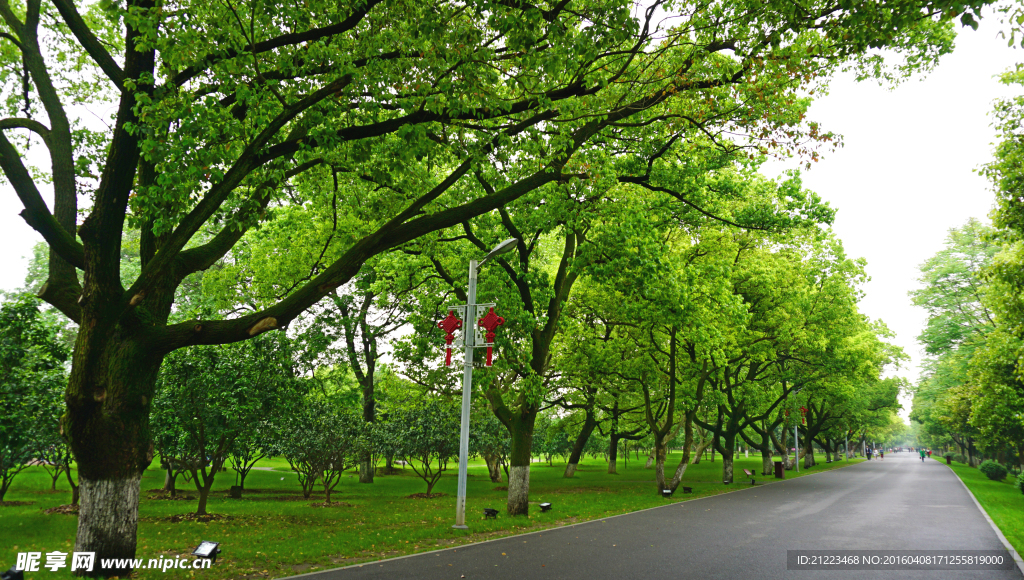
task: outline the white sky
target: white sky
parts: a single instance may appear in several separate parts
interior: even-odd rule
[[[989,114],[994,98],[1013,95],[1013,89],[1000,84],[995,77],[1024,58],[1024,51],[1007,47],[1007,41],[999,37],[996,17],[988,16],[977,31],[960,31],[956,47],[927,78],[909,80],[891,90],[869,81],[856,84],[849,76],[834,80],[829,95],[816,101],[807,117],[823,124],[824,128],[844,135],[844,146],[804,173],[804,184],[838,209],[834,230],[843,241],[848,256],[867,258],[870,280],[860,309],[872,318],[881,318],[897,335],[895,340],[913,360],[896,373],[916,382],[923,348],[915,341],[925,322],[924,311],[912,306],[907,292],[917,287],[918,265],[942,248],[948,230],[975,217],[987,222],[994,200],[988,182],[974,171],[990,160],[995,135]],[[773,176],[785,166],[774,162],[762,172]]]
[[[993,98],[1012,94],[994,78],[1024,57],[1024,52],[1006,47],[1006,41],[998,37],[998,24],[993,16],[986,18],[977,32],[967,29],[959,34],[956,51],[944,59],[936,70],[923,80],[911,79],[891,90],[870,82],[856,83],[846,76],[833,81],[831,92],[813,105],[809,117],[844,137],[845,147],[825,157],[804,175],[804,183],[839,210],[834,228],[851,257],[866,257],[871,278],[861,310],[873,318],[882,318],[897,334],[896,340],[914,360],[898,373],[916,382],[921,350],[915,339],[924,323],[923,312],[911,306],[906,292],[916,287],[917,266],[941,248],[948,229],[962,224],[970,217],[985,219],[994,202],[987,182],[974,171],[989,159],[994,135],[988,115]],[[42,239],[17,215],[22,205],[7,185],[0,188],[0,290],[13,290],[23,283],[31,246]],[[764,172],[770,174],[785,167],[775,163]]]

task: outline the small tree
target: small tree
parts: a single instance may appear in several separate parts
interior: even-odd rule
[[[330,495],[340,481],[342,472],[356,465],[360,456],[363,424],[359,417],[349,413],[340,412],[335,406],[321,400],[311,400],[300,411],[282,425],[275,451],[283,455],[293,470],[297,472],[304,498],[309,498],[317,481],[322,481],[325,494],[325,502],[330,504]]]
[[[261,420],[248,429],[242,431],[236,438],[229,452],[228,459],[232,469],[236,472],[239,486],[243,491],[246,477],[258,461],[264,458],[270,453],[275,437],[274,426],[269,420]]]
[[[159,390],[154,404],[153,426],[163,463],[173,481],[174,472],[184,473],[187,479],[195,484],[200,497],[196,515],[205,515],[207,501],[216,476],[223,468],[238,439],[251,431],[262,418],[274,415],[283,405],[295,383],[290,370],[290,348],[283,336],[267,335],[251,341],[227,347],[197,347],[175,352],[168,356],[158,382]]]
[[[62,364],[67,358],[67,352],[57,339],[58,328],[38,308],[39,301],[29,294],[19,294],[0,304],[0,502],[4,497],[14,479],[26,467],[29,460],[39,456],[40,452],[59,431],[58,424],[40,419],[52,405],[53,392],[61,393],[67,376]]]
[[[459,454],[460,415],[458,407],[450,402],[436,398],[421,400],[411,407],[392,412],[388,418],[390,440],[398,443],[398,454],[409,464],[416,474],[426,482],[428,496],[447,467],[448,462]]]
[[[510,440],[507,428],[487,409],[482,409],[472,415],[472,423],[473,427],[470,431],[470,452],[481,457],[485,460],[492,483],[501,483],[503,470],[507,480],[508,474],[508,456],[510,449]]]

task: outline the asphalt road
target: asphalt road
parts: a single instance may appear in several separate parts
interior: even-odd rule
[[[405,579],[557,579],[618,580],[636,578],[709,579],[904,579],[1021,579],[1021,573],[1015,566],[1010,570],[841,570],[828,566],[813,570],[787,570],[787,550],[997,550],[1009,557],[997,536],[955,475],[941,463],[903,453],[827,472],[750,488],[749,483],[733,483],[740,491],[561,528],[450,549],[303,575],[306,580]]]

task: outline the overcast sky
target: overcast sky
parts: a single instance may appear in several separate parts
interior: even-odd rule
[[[1012,92],[994,78],[1024,56],[1024,51],[1008,48],[1005,40],[998,38],[998,23],[989,16],[977,31],[961,31],[956,48],[927,78],[910,80],[890,90],[871,82],[856,83],[846,76],[834,80],[830,94],[813,104],[809,117],[844,137],[844,148],[831,154],[804,174],[804,183],[839,210],[834,228],[850,256],[866,258],[871,279],[861,308],[870,317],[883,319],[897,334],[896,340],[914,359],[900,374],[916,381],[921,350],[915,339],[923,325],[923,313],[909,304],[908,291],[916,287],[917,266],[941,248],[948,229],[962,224],[970,217],[986,219],[994,201],[988,183],[974,171],[990,159],[994,135],[989,114],[993,99]],[[2,186],[0,193],[0,289],[9,290],[22,286],[32,245],[41,239],[17,215],[22,207],[10,187]],[[776,163],[764,170],[768,175],[780,171],[784,166]]]
[[[994,98],[1011,95],[1014,88],[1001,85],[995,77],[1024,58],[1024,51],[1007,47],[1006,41],[998,37],[998,23],[989,16],[976,32],[969,29],[958,34],[956,51],[946,57],[932,73],[921,79],[913,79],[893,88],[883,88],[872,82],[857,83],[847,76],[834,80],[830,94],[815,102],[808,117],[844,136],[844,146],[804,173],[804,186],[818,193],[838,210],[834,228],[851,257],[866,257],[870,279],[861,308],[869,317],[883,319],[897,334],[896,341],[913,359],[899,374],[916,382],[922,350],[916,339],[926,320],[923,311],[912,306],[907,293],[917,287],[918,265],[942,248],[948,230],[975,217],[987,222],[994,200],[988,182],[975,171],[990,159],[995,135],[989,114]],[[763,172],[773,175],[784,166],[775,162]]]

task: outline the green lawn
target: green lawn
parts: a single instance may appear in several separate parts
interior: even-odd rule
[[[179,494],[193,499],[167,500],[157,491],[163,484],[163,473],[156,468],[146,471],[142,484],[137,558],[187,556],[200,540],[220,541],[223,552],[213,570],[199,571],[203,579],[272,578],[445,547],[588,520],[750,487],[740,476],[732,486],[721,484],[721,462],[704,461],[689,468],[683,483],[694,490],[667,500],[654,493],[654,471],[643,469],[643,458],[632,461],[616,475],[608,475],[603,460],[584,461],[573,479],[562,478],[563,464],[535,464],[531,469],[530,502],[550,501],[554,508],[546,514],[532,508],[529,517],[510,517],[504,514],[505,492],[489,481],[483,463],[471,463],[467,506],[468,530],[454,530],[455,465],[434,488],[445,497],[426,499],[408,497],[425,491],[427,486],[408,469],[399,475],[378,476],[372,485],[359,484],[355,475],[346,475],[331,499],[348,504],[340,507],[314,507],[310,504],[324,501],[322,492],[304,500],[293,472],[253,470],[247,479],[244,499],[231,500],[226,493],[235,480],[232,472],[220,474],[207,507],[211,513],[227,518],[208,522],[172,521],[195,510],[197,492],[179,479]],[[14,564],[18,551],[72,551],[77,520],[75,515],[47,514],[42,510],[70,502],[65,482],[53,493],[42,469],[33,467],[19,475],[5,501],[31,504],[0,507],[0,569]],[[742,476],[741,467],[760,471],[760,456],[738,459],[734,472]],[[801,470],[800,477],[860,461],[821,464],[809,470]],[[483,507],[499,508],[502,513],[495,521],[482,519]],[[55,573],[43,568],[39,573],[26,573],[26,579],[55,577]],[[141,578],[167,577],[159,571],[143,570],[135,575]],[[192,571],[172,570],[169,575],[195,575]],[[270,460],[266,467],[281,468],[280,460]]]
[[[950,466],[953,470],[967,486],[991,518],[1018,553],[1024,555],[1024,496],[1014,485],[1015,481],[1013,476],[1008,476],[1004,481],[992,481],[977,469],[955,462]]]

